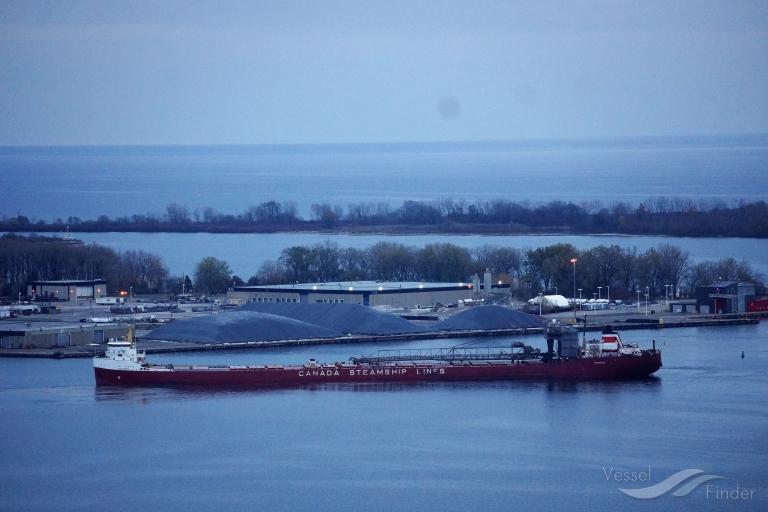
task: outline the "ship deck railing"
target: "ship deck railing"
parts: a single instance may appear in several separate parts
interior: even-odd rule
[[[413,363],[420,361],[464,362],[481,361],[504,361],[533,359],[540,357],[541,353],[527,347],[485,347],[481,348],[450,348],[382,350],[372,355],[350,358],[354,364],[379,364],[405,362]]]

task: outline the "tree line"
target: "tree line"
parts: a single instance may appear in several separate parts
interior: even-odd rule
[[[380,242],[366,248],[343,248],[331,242],[307,246],[294,246],[283,249],[278,259],[263,262],[247,281],[233,273],[227,262],[211,256],[199,261],[193,276],[171,276],[161,257],[142,251],[117,252],[102,246],[57,238],[8,234],[0,236],[0,296],[14,297],[20,292],[25,295],[27,282],[35,280],[83,279],[104,278],[111,294],[131,288],[137,293],[163,293],[172,294],[195,291],[206,294],[226,292],[231,286],[363,280],[469,282],[473,273],[481,274],[487,269],[493,273],[493,278],[511,284],[512,291],[523,300],[540,293],[573,296],[575,274],[575,289],[581,288],[583,298],[590,298],[600,287],[616,299],[632,299],[638,291],[644,294],[647,289],[651,299],[664,296],[670,288],[682,296],[692,296],[696,287],[722,279],[755,282],[759,293],[765,293],[764,277],[754,270],[749,263],[731,258],[694,263],[687,252],[671,244],[662,244],[644,251],[612,245],[579,250],[572,245],[559,243],[533,249],[488,245],[470,249],[447,243],[436,243],[415,247],[393,242]]]
[[[0,237],[0,296],[15,297],[20,293],[25,296],[28,282],[36,280],[77,280],[106,279],[110,291],[133,288],[136,293],[161,293],[168,284],[168,269],[160,256],[141,251],[129,251],[118,253],[109,248],[93,244],[88,245],[76,240],[37,236],[25,237],[12,234],[7,234]]]
[[[250,207],[240,214],[221,213],[209,207],[192,209],[176,203],[169,204],[163,214],[138,214],[113,218],[105,215],[89,220],[73,217],[51,221],[35,220],[23,215],[0,218],[0,230],[17,231],[58,232],[68,230],[86,232],[268,232],[313,230],[336,231],[340,230],[357,231],[475,233],[591,233],[660,234],[676,236],[715,236],[768,237],[768,205],[765,201],[728,203],[718,200],[699,200],[661,197],[647,200],[637,205],[618,202],[607,205],[600,202],[583,202],[579,203],[556,201],[545,203],[514,202],[502,199],[470,202],[462,200],[406,201],[396,208],[386,203],[353,203],[344,207],[327,203],[311,204],[307,218],[299,214],[295,203],[268,201]]]
[[[669,244],[662,244],[643,252],[614,245],[578,250],[573,245],[559,243],[533,249],[486,245],[471,250],[448,243],[433,243],[420,248],[392,242],[381,242],[364,249],[338,247],[336,243],[326,242],[312,246],[295,246],[284,249],[277,260],[263,262],[257,272],[246,281],[250,286],[286,283],[367,280],[467,282],[472,274],[481,274],[487,269],[493,273],[493,278],[511,284],[513,290],[520,298],[527,299],[539,293],[551,294],[558,293],[571,298],[580,287],[583,298],[591,298],[600,286],[606,293],[609,286],[612,299],[632,299],[638,291],[649,293],[650,298],[664,297],[666,293],[693,296],[696,287],[720,280],[740,280],[754,282],[760,293],[765,293],[764,278],[746,262],[729,258],[692,264],[688,252]],[[234,284],[245,284],[241,278],[233,276]]]

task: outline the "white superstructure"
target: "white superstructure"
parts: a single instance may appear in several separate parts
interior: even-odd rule
[[[129,329],[128,339],[116,339],[110,340],[107,344],[107,349],[104,356],[94,358],[94,367],[115,370],[147,370],[149,366],[145,364],[145,353],[137,351],[133,338],[133,327]]]

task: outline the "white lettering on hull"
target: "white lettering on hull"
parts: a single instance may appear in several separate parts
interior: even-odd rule
[[[319,376],[324,377],[339,376],[340,374],[337,369],[315,369],[311,370],[299,370],[298,375],[301,377],[315,377]]]
[[[403,376],[407,374],[409,370],[408,368],[392,368],[385,367],[381,368],[351,368],[347,370],[341,370],[348,372],[346,376],[353,377],[368,377],[391,376]],[[338,377],[343,375],[338,368],[319,368],[317,369],[304,369],[298,371],[298,376],[303,378],[310,377]],[[446,368],[414,368],[416,376],[440,376],[446,374]]]
[[[446,373],[444,368],[416,368],[416,375],[443,375]]]
[[[369,369],[349,369],[349,376],[381,376],[400,375],[404,375],[408,372],[406,368],[373,368]]]

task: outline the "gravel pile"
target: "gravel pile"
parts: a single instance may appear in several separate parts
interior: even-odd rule
[[[489,305],[469,308],[450,317],[434,325],[432,330],[439,331],[464,330],[476,330],[485,329],[489,330],[517,328],[542,327],[543,323],[540,317],[513,310],[504,306]]]
[[[200,343],[229,343],[341,337],[348,334],[361,335],[378,335],[401,334],[435,331],[498,329],[541,327],[543,323],[538,316],[530,315],[501,306],[482,306],[470,308],[434,325],[430,328],[415,324],[395,315],[357,304],[248,303],[237,310],[172,322],[151,331],[142,339]]]
[[[338,303],[334,304],[314,303],[307,304],[295,303],[257,303],[251,302],[244,305],[239,309],[246,311],[254,311],[287,317],[323,327],[346,334],[381,335],[415,333],[430,330],[425,327],[414,324],[394,314],[379,311],[375,309],[357,304]]]
[[[253,311],[232,311],[207,316],[175,321],[160,327],[143,336],[142,339],[200,343],[249,342],[301,339],[328,338],[341,336],[342,332],[283,316]]]

